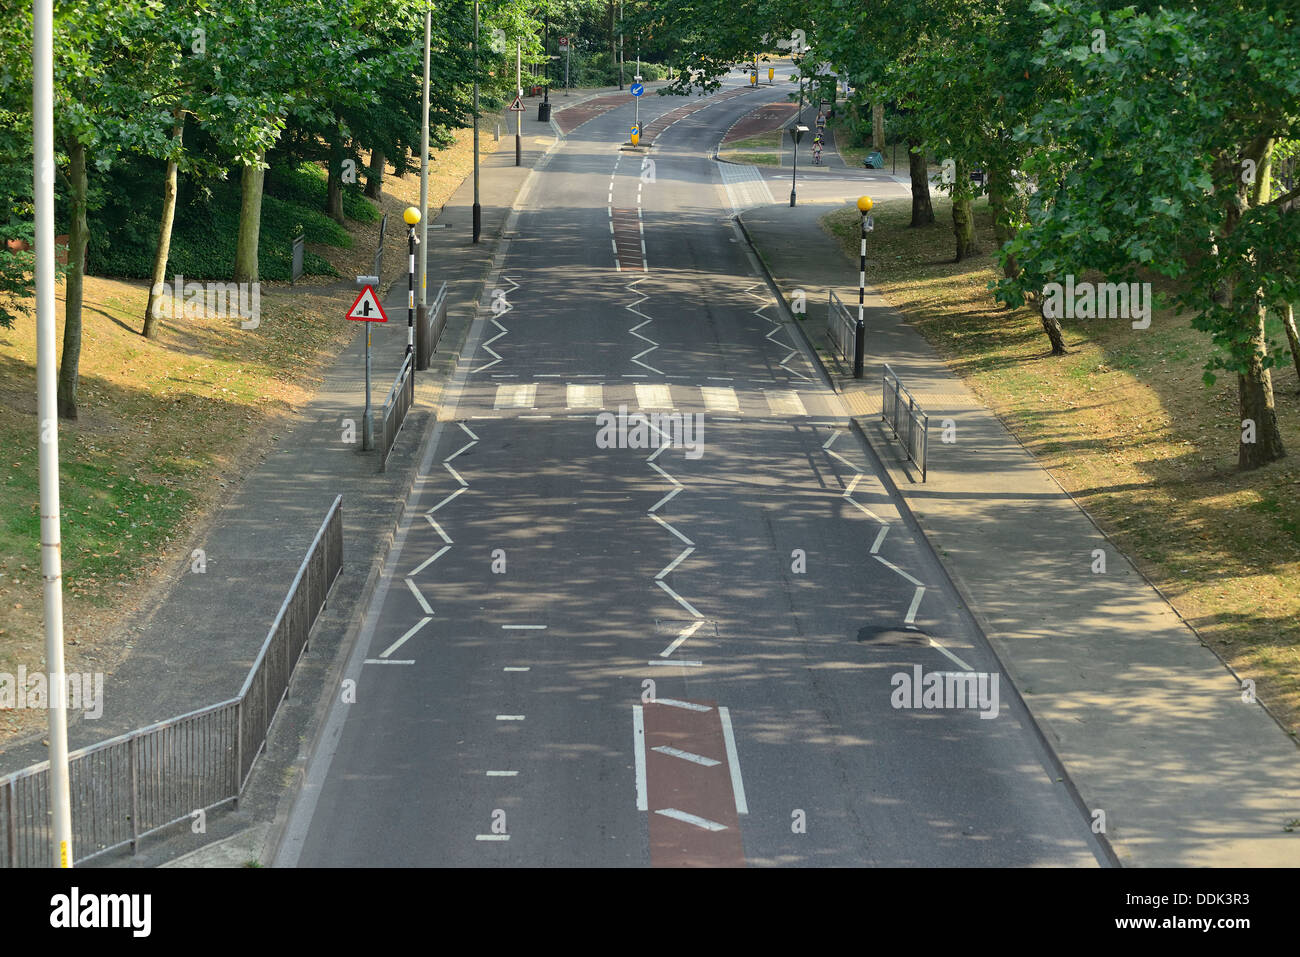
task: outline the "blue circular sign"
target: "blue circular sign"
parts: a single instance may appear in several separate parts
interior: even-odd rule
[[[644,91],[644,86],[641,84],[631,84],[630,89],[631,95],[635,97],[639,97],[643,95]]]

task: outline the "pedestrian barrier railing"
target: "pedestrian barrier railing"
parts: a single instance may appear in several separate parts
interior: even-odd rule
[[[413,354],[408,354],[384,402],[381,420],[381,471],[386,469],[386,464],[406,416],[414,401]]]
[[[444,280],[433,302],[428,306],[422,323],[417,324],[416,341],[417,371],[423,371],[427,369],[445,328],[447,320],[448,287]]]
[[[133,854],[143,837],[232,801],[237,805],[263,748],[278,707],[288,694],[291,678],[343,563],[342,497],[337,495],[318,530],[237,697],[69,753],[73,862],[80,863],[129,844]],[[0,777],[0,867],[52,867],[55,862],[51,843],[49,761]]]
[[[827,327],[827,336],[835,350],[845,362],[853,366],[855,379],[863,376],[863,358],[865,350],[865,327],[859,324],[856,318],[839,298],[832,289],[828,294]]]
[[[895,437],[902,442],[907,456],[921,471],[922,481],[926,482],[928,441],[928,415],[921,409],[914,396],[906,389],[887,363],[884,367],[882,403],[882,420],[889,424]]]

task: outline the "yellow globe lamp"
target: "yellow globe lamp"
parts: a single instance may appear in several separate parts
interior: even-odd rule
[[[859,197],[856,204],[861,214],[865,215],[867,213],[873,208],[873,202],[870,196],[863,196]]]
[[[413,226],[420,222],[421,216],[420,210],[413,206],[405,208],[403,215],[403,220],[409,225]]]

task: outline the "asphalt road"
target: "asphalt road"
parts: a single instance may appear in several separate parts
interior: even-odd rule
[[[336,702],[276,862],[284,866],[1095,865],[1101,858],[1084,812],[1075,804],[995,660],[928,549],[879,479],[879,470],[779,311],[730,219],[732,203],[759,188],[745,172],[729,191],[711,154],[724,129],[757,104],[786,94],[781,86],[718,100],[658,133],[649,154],[620,151],[634,108],[622,107],[574,130],[536,175],[484,306],[453,395],[409,502],[410,527],[399,541],[354,659],[355,701]],[[932,708],[895,690],[919,672],[979,673],[1000,689],[998,706]],[[645,97],[643,124],[682,106],[683,100]],[[637,427],[636,413],[681,413]],[[652,444],[662,432],[679,439],[671,448]]]

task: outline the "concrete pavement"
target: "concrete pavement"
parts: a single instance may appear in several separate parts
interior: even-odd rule
[[[1122,864],[1132,866],[1295,866],[1300,863],[1300,837],[1282,829],[1300,814],[1300,762],[1295,743],[1258,704],[1244,702],[1240,683],[1070,497],[944,364],[924,339],[880,295],[867,291],[867,376],[856,382],[828,358],[824,336],[827,290],[834,289],[845,303],[857,302],[857,265],[817,223],[834,205],[804,205],[795,209],[779,206],[747,209],[740,217],[746,232],[787,302],[797,288],[807,295],[806,336],[819,345],[834,382],[965,599],[1093,813]],[[879,417],[883,362],[887,362],[930,414],[930,462],[924,485]],[[1097,553],[1106,555],[1105,574],[1093,573]],[[951,444],[940,440],[945,423],[953,426]]]

